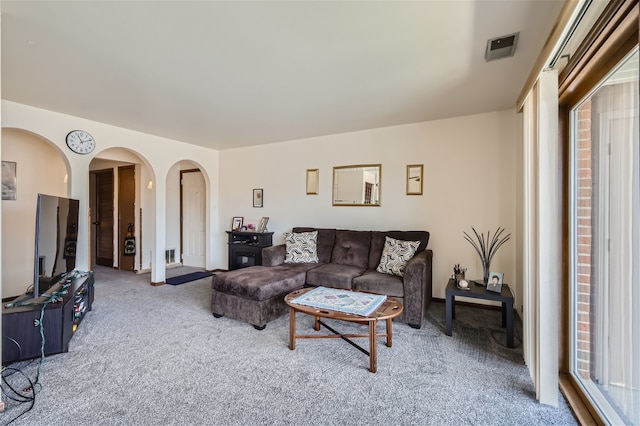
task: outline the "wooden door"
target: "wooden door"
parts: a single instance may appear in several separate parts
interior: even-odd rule
[[[94,243],[95,262],[99,265],[113,267],[114,265],[114,251],[113,247],[114,233],[114,180],[113,169],[93,172],[95,179],[94,195],[95,193],[94,219],[92,223],[95,238]]]
[[[135,235],[135,165],[118,167],[118,215],[119,219],[118,228],[118,241],[119,269],[123,270],[134,271],[135,259],[136,255],[124,254],[124,242],[130,228]]]
[[[204,268],[206,247],[205,242],[206,229],[205,216],[205,183],[202,174],[199,170],[189,170],[181,172],[181,215],[182,219],[181,234],[182,262],[184,265]]]

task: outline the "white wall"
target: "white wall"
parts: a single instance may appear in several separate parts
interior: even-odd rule
[[[224,266],[220,259],[224,255],[218,251],[224,250],[224,231],[218,230],[218,151],[96,122],[3,100],[2,105],[2,127],[22,129],[37,135],[53,146],[69,168],[69,190],[67,195],[80,200],[81,221],[79,225],[78,264],[79,269],[89,269],[88,232],[89,170],[91,161],[105,151],[116,148],[132,151],[139,160],[148,166],[148,176],[143,172],[142,180],[154,179],[153,190],[140,192],[142,212],[153,211],[152,220],[144,220],[145,234],[152,238],[150,244],[143,240],[145,253],[150,249],[150,264],[159,266],[153,268],[151,278],[153,282],[165,281],[164,252],[166,248],[166,228],[172,224],[166,223],[167,195],[167,176],[173,165],[182,161],[189,161],[201,169],[207,186],[206,214],[207,218],[207,268],[211,269]],[[97,142],[97,148],[93,153],[86,155],[73,154],[66,148],[65,137],[71,129],[83,129],[92,134]],[[3,280],[3,288],[14,285]],[[3,233],[2,237],[3,243],[8,239]],[[177,222],[173,227],[180,227]]]
[[[3,127],[23,128],[42,136],[56,147],[69,165],[71,179],[69,196],[81,199],[81,211],[87,208],[89,163],[102,150],[121,147],[135,152],[149,168],[149,179],[153,179],[153,190],[142,190],[141,199],[143,211],[153,210],[152,219],[144,221],[145,234],[153,236],[154,242],[144,244],[144,250],[154,250],[148,261],[164,263],[164,250],[174,243],[173,231],[180,225],[175,220],[176,193],[169,190],[179,169],[192,163],[201,169],[207,183],[207,269],[227,268],[226,230],[230,229],[232,216],[244,216],[245,222],[257,224],[262,216],[270,216],[269,230],[275,231],[275,243],[282,243],[282,233],[296,226],[335,227],[353,229],[421,229],[431,232],[429,247],[434,251],[434,297],[443,298],[445,285],[453,265],[458,262],[468,267],[468,278],[480,277],[482,272],[478,257],[473,249],[463,238],[463,231],[470,231],[472,226],[483,232],[502,226],[510,233],[516,233],[516,147],[521,143],[517,114],[512,110],[271,144],[219,152],[179,142],[2,100]],[[382,163],[381,207],[331,207],[332,170],[334,166]],[[88,156],[70,155],[64,143],[65,134],[76,127],[89,131],[98,141],[97,152]],[[505,282],[512,284],[516,278],[516,248],[515,239],[504,246],[493,260],[492,269],[505,272]],[[422,196],[406,196],[406,164],[424,164],[424,192]],[[319,169],[319,195],[306,195],[306,169]],[[252,208],[252,191],[255,187],[264,189],[264,208]],[[78,255],[87,255],[87,223],[80,230]],[[152,275],[152,281],[164,280],[164,268],[161,274]],[[3,287],[10,285],[3,278]]]
[[[332,227],[363,230],[414,229],[431,232],[429,246],[434,252],[434,297],[444,298],[444,289],[454,264],[460,263],[468,267],[468,278],[482,277],[482,267],[475,251],[463,238],[463,231],[471,231],[472,226],[483,232],[502,226],[510,233],[515,234],[516,194],[516,146],[521,143],[521,135],[517,133],[517,115],[513,109],[491,113],[327,136],[224,151],[220,152],[220,196],[223,201],[220,211],[220,228],[229,230],[232,216],[243,216],[246,222],[257,223],[262,216],[270,217],[268,228],[274,232],[274,244],[283,242],[282,234],[295,226]],[[332,170],[333,166],[382,163],[381,207],[333,207],[331,202]],[[516,241],[510,241],[500,249],[492,264],[492,270],[505,272],[505,282],[513,284],[516,277]],[[406,168],[407,164],[424,164],[424,192],[422,196],[406,196]],[[319,195],[306,195],[306,169],[319,169]],[[264,208],[252,208],[252,192],[254,188],[264,188]]]
[[[2,254],[1,265],[2,269],[3,297],[16,296],[26,291],[28,286],[33,285],[34,269],[35,222],[37,193],[68,197],[65,177],[68,173],[67,167],[59,151],[46,141],[33,134],[13,129],[2,129],[2,160],[17,162],[17,200],[2,200]]]

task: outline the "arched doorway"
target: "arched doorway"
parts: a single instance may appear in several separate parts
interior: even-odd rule
[[[91,225],[90,232],[90,256],[92,265],[96,264],[134,272],[145,271],[144,263],[150,264],[150,259],[144,257],[142,249],[145,235],[142,226],[147,222],[143,213],[143,206],[150,205],[145,189],[147,180],[152,181],[152,173],[144,160],[136,153],[124,148],[110,148],[98,154],[91,162],[89,168],[89,200]],[[147,211],[146,218],[153,217],[153,212]],[[149,247],[153,246],[147,241]]]
[[[180,204],[182,221],[181,222],[181,249],[183,265],[205,268],[206,264],[206,228],[205,205],[206,200],[205,191],[205,181],[200,169],[188,169],[180,171]]]

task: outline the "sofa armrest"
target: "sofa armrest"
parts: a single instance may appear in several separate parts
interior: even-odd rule
[[[416,254],[407,264],[403,278],[405,311],[407,323],[413,326],[420,327],[426,309],[430,303],[432,298],[432,261],[433,251],[428,249]]]
[[[262,266],[276,266],[284,263],[286,252],[286,248],[285,244],[280,244],[282,245],[278,245],[267,247],[262,249]]]

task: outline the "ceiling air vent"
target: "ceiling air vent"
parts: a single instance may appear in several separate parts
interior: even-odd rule
[[[485,61],[490,61],[507,57],[510,57],[514,55],[519,35],[519,32],[513,34],[495,38],[488,40],[485,55]]]

